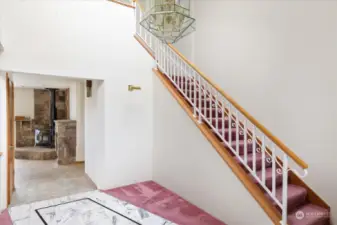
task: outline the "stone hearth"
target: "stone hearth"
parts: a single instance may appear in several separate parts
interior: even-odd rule
[[[53,148],[48,148],[36,146],[37,147],[26,147],[16,148],[15,151],[15,158],[18,159],[37,160],[53,160],[57,158],[56,150]]]

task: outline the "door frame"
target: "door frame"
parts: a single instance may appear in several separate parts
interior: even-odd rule
[[[10,204],[13,191],[14,191],[14,149],[12,149],[14,145],[14,85],[12,81],[11,82],[9,78],[9,74],[7,71],[6,76],[6,102],[7,110],[6,108],[7,116],[7,206]]]

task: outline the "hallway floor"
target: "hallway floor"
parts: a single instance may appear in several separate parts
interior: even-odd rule
[[[84,164],[76,164],[64,166],[61,166],[57,164],[56,160],[47,160],[43,161],[37,160],[15,160],[15,191],[11,202],[11,206],[24,204],[32,202],[50,199],[54,198],[97,189],[95,186],[85,175],[84,170]]]
[[[94,225],[161,225],[171,225],[175,224],[184,225],[226,225],[205,212],[172,192],[152,181],[148,181],[105,191],[96,190],[44,201],[37,202],[11,207],[0,215],[0,224],[3,225],[50,225],[54,224],[63,225],[83,225],[87,224]]]

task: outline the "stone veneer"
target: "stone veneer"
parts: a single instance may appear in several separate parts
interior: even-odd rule
[[[15,151],[15,158],[18,159],[38,160],[52,160],[57,159],[57,155],[55,149],[51,148],[40,147],[36,146],[38,147],[30,147],[16,148]]]
[[[33,146],[34,146],[35,141],[34,132],[34,121],[32,120],[25,120],[21,121],[15,121],[16,127],[16,147]]]
[[[70,164],[76,161],[76,121],[74,120],[56,120],[55,123],[56,139],[55,137],[56,150],[58,157],[58,164],[63,165]]]
[[[34,89],[34,116],[36,127],[37,128],[44,129],[48,129],[50,125],[50,91],[45,89]],[[67,119],[68,111],[67,113],[66,102],[66,90],[56,90],[55,98],[56,112],[57,120],[62,120]]]
[[[29,119],[21,121],[16,121],[16,147],[25,147],[34,146],[35,142],[35,138],[34,135],[35,129],[50,129],[50,91],[45,89],[34,89],[34,119]],[[67,119],[68,113],[67,105],[66,104],[67,94],[66,90],[56,90],[55,101],[56,99],[56,112],[57,120],[62,120]]]
[[[33,128],[40,129],[49,129],[50,123],[50,92],[49,90],[41,89],[34,89],[34,113],[35,127]]]
[[[57,120],[66,120],[68,115],[66,103],[66,90],[56,90],[55,96],[56,112],[56,116]]]

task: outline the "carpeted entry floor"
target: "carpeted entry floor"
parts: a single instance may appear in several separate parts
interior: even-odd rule
[[[152,181],[149,181],[103,191],[104,193],[135,206],[143,209],[162,218],[172,222],[175,224],[184,225],[226,225],[210,215],[172,192]],[[7,209],[0,216],[0,225],[13,225]],[[83,195],[84,198],[85,193],[77,195]],[[91,196],[86,196],[89,198],[94,198]],[[145,220],[143,225],[147,224]],[[20,225],[26,225],[21,223],[20,223]],[[152,225],[154,223],[148,223]],[[69,198],[74,198],[70,196]]]
[[[123,200],[148,211],[161,217],[180,225],[225,225],[224,223],[192,204],[182,198],[176,194],[163,187],[156,183],[152,181],[145,182],[139,183],[104,191],[104,192],[117,198]]]

